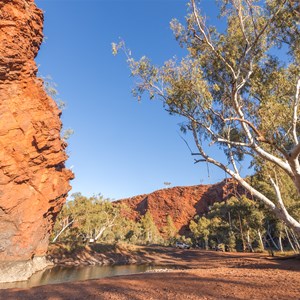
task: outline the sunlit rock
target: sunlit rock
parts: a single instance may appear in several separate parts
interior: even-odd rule
[[[44,267],[48,264],[43,258],[47,249],[49,236],[55,217],[60,210],[70,189],[69,181],[73,176],[72,172],[66,169],[64,164],[67,158],[65,151],[66,144],[62,140],[60,136],[61,127],[60,112],[55,102],[44,92],[42,80],[36,77],[37,69],[34,59],[37,54],[43,39],[43,12],[36,7],[33,0],[0,0],[0,7],[0,172],[0,281],[10,281],[28,278],[35,271]]]

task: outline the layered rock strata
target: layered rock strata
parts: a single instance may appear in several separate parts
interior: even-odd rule
[[[244,194],[245,192],[230,178],[219,183],[208,185],[202,185],[177,187],[162,189],[149,194],[141,195],[117,201],[123,203],[130,209],[125,216],[132,219],[137,220],[148,211],[150,212],[157,227],[162,233],[164,228],[167,224],[167,216],[171,217],[180,234],[189,234],[188,224],[197,215],[201,216],[208,211],[210,206],[211,206],[216,202],[221,202],[236,194]]]
[[[60,210],[70,189],[69,181],[73,176],[72,172],[65,168],[66,155],[65,150],[66,145],[60,137],[61,125],[60,116],[61,112],[54,101],[45,93],[42,80],[36,77],[37,67],[34,61],[43,39],[43,12],[36,7],[33,0],[0,0],[0,282],[26,279],[35,271],[42,268],[47,264],[43,258],[47,249],[49,237],[55,217]]]

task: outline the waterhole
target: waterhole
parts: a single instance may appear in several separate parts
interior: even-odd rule
[[[164,266],[142,265],[121,265],[117,266],[90,266],[68,267],[62,267],[58,266],[44,270],[44,271],[37,272],[31,276],[31,278],[25,281],[16,282],[10,283],[0,283],[0,289],[17,288],[27,288],[44,285],[61,283],[74,281],[96,279],[121,275],[125,275],[136,274],[145,272],[150,271],[166,271],[169,269],[178,269],[178,266]]]

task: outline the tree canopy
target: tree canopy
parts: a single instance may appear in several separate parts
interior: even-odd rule
[[[162,100],[165,108],[170,113],[184,117],[183,131],[191,132],[198,150],[193,154],[199,156],[198,162],[205,161],[219,167],[236,180],[252,195],[275,213],[277,217],[300,234],[300,223],[286,207],[285,200],[281,192],[279,174],[284,173],[296,189],[300,192],[300,165],[299,161],[300,149],[299,135],[300,53],[299,2],[290,0],[268,0],[264,1],[250,0],[219,0],[220,15],[226,22],[226,29],[221,31],[207,22],[200,9],[201,3],[190,0],[186,24],[182,24],[174,18],[170,24],[174,34],[180,45],[188,50],[188,55],[180,60],[170,59],[160,67],[154,66],[147,57],[135,60],[123,41],[112,45],[114,55],[121,49],[125,52],[132,76],[136,78],[133,94],[140,99],[146,91],[151,99],[156,98]],[[265,178],[271,183],[275,197],[255,187],[249,179],[241,177],[239,165],[246,157],[250,157],[258,170],[267,163],[270,167],[265,174]],[[222,161],[220,157],[209,154],[203,145],[208,145],[222,150],[227,158],[227,162]]]

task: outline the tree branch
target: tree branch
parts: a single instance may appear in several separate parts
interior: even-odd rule
[[[288,212],[281,207],[279,208],[269,199],[264,195],[254,188],[244,179],[237,173],[233,171],[219,161],[214,159],[205,153],[201,144],[198,137],[197,130],[197,124],[193,122],[192,127],[192,131],[195,142],[200,154],[207,162],[212,164],[218,167],[223,170],[240,184],[246,190],[252,195],[262,202],[271,210],[282,220],[292,227],[300,234],[300,223],[298,222],[288,214]],[[283,203],[283,201],[280,202]]]
[[[228,118],[222,119],[225,121],[223,122],[232,121],[236,121],[243,122],[249,125],[254,132],[258,135],[258,139],[261,141],[266,141],[265,137],[261,134],[259,130],[249,121],[245,119],[236,117],[230,117],[232,118]]]
[[[290,215],[286,209],[286,208],[282,199],[282,198],[279,186],[275,182],[272,178],[273,177],[269,176],[270,181],[274,189],[279,207],[280,210],[287,220],[289,220],[290,223],[295,224],[295,226],[299,226],[299,223],[291,216]]]
[[[52,241],[52,243],[55,243],[59,236],[75,221],[73,220],[72,220],[66,224],[61,230],[54,238]]]
[[[203,27],[202,23],[199,18],[198,10],[195,3],[195,0],[191,0],[193,10],[193,14],[195,18],[198,28],[202,34],[204,38],[206,43],[211,49],[216,56],[223,61],[223,62],[230,70],[234,78],[236,79],[236,75],[234,70],[233,68],[226,60],[215,48],[212,44],[207,35]],[[200,40],[202,41],[201,38]]]
[[[300,84],[300,77],[297,82],[295,98],[293,108],[293,112],[292,129],[292,133],[295,145],[298,145],[297,129],[298,115],[299,98]]]

